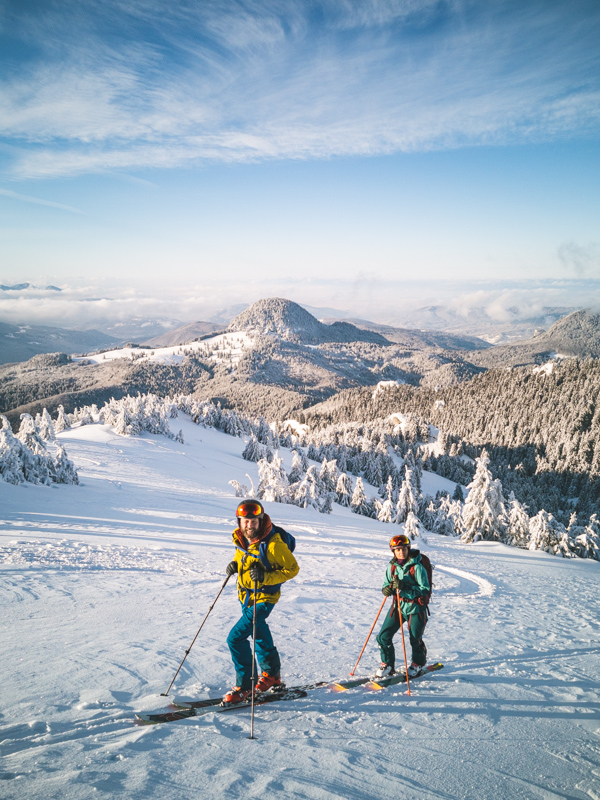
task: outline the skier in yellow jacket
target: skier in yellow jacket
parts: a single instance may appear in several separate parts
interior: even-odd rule
[[[267,619],[280,597],[280,585],[296,576],[300,570],[292,552],[294,540],[283,529],[273,525],[260,502],[253,500],[246,500],[237,507],[238,528],[233,532],[233,542],[236,547],[235,557],[226,568],[227,575],[237,574],[238,595],[242,606],[242,616],[230,631],[227,640],[236,671],[236,685],[223,699],[223,703],[237,703],[251,696],[253,675],[252,653],[248,639],[252,636],[254,621],[254,606],[256,610],[256,631],[255,646],[257,659],[262,673],[256,685],[256,693],[282,686],[280,676],[280,658],[267,623]],[[253,593],[256,586],[256,599]]]

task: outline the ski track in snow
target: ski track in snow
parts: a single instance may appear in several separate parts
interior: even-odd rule
[[[597,563],[560,559],[489,543],[469,545],[430,533],[421,545],[434,562],[434,591],[426,636],[430,661],[443,660],[445,669],[415,683],[410,698],[403,687],[335,693],[326,688],[313,691],[304,699],[256,708],[255,741],[249,741],[249,710],[212,714],[160,726],[136,727],[133,712],[163,708],[167,700],[161,698],[219,588],[232,553],[231,536],[236,501],[227,482],[256,469],[240,458],[244,442],[181,419],[186,445],[147,435],[133,439],[118,437],[102,426],[89,426],[60,435],[80,472],[81,487],[0,486],[1,649],[3,656],[2,704],[0,708],[1,796],[8,799],[82,800],[103,795],[132,799],[269,798],[292,800],[374,800],[389,796],[420,800],[570,799],[600,800],[600,608]],[[358,517],[336,506],[332,516],[270,503],[271,516],[298,538],[299,577],[287,585],[271,620],[287,684],[345,677],[357,658],[379,606],[389,538],[399,528]],[[235,679],[224,639],[240,610],[232,587],[227,587],[184,665],[171,694],[201,697],[222,693]],[[372,638],[357,672],[368,675],[378,663],[378,650]]]

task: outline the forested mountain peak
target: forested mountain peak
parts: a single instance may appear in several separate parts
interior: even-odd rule
[[[319,344],[329,342],[367,342],[383,345],[390,343],[378,333],[359,329],[347,322],[337,322],[331,325],[325,325],[298,304],[284,298],[266,298],[256,302],[232,320],[228,328],[231,332],[243,331],[250,334],[273,335],[285,340],[305,344]]]
[[[555,349],[560,351],[567,355],[573,355],[581,357],[600,357],[600,313],[589,309],[583,309],[572,313],[553,324],[548,330],[536,337],[537,342],[546,342]]]

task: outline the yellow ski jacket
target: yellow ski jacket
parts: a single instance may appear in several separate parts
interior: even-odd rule
[[[275,532],[268,542],[266,549],[266,558],[273,568],[271,571],[265,571],[264,581],[257,588],[256,603],[266,602],[274,604],[279,600],[281,593],[278,585],[294,578],[299,573],[299,567],[294,556],[282,539],[279,533]],[[260,539],[249,544],[238,527],[233,533],[233,542],[236,547],[234,559],[238,564],[237,582],[239,599],[244,606],[253,603],[253,582],[249,573],[250,567],[255,563],[260,563],[259,554],[260,543],[270,535],[273,526],[269,516],[265,514],[263,524],[263,533]]]

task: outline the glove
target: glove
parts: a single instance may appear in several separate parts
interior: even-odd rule
[[[382,594],[387,597],[391,596],[391,595],[395,593],[391,585],[387,585],[382,588]]]
[[[399,578],[396,574],[392,580],[390,586],[394,592],[401,591],[406,588],[404,578]]]
[[[250,568],[249,571],[250,578],[254,581],[260,584],[264,581],[265,571],[262,565],[258,562],[254,562]]]
[[[238,565],[237,561],[233,560],[227,565],[226,570],[226,575],[229,577],[238,572]]]

